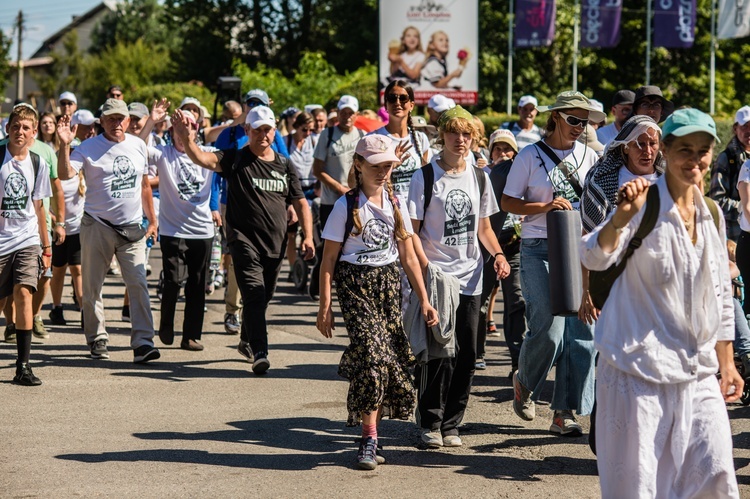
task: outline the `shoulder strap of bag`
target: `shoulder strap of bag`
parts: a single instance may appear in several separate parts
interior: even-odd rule
[[[429,205],[431,201],[432,193],[434,182],[434,173],[431,162],[421,167],[422,175],[423,173],[424,189],[424,199],[423,218],[422,223],[420,227],[419,231],[420,233],[424,225],[424,220]]]
[[[333,137],[334,127],[330,125],[327,129],[328,135],[327,134],[327,139],[326,150],[330,147],[333,141]]]
[[[707,196],[704,196],[704,199],[710,212],[716,228],[718,233],[720,231],[720,227],[719,212],[718,207],[714,200]]]
[[[287,137],[287,150],[291,150],[291,146],[293,138],[293,136],[290,132],[286,137]]]
[[[658,187],[654,185],[649,188],[647,197],[644,215],[634,236],[629,243],[620,265],[624,271],[625,264],[627,260],[641,245],[643,240],[654,228],[657,220],[660,208],[660,200]]]
[[[542,139],[534,144],[536,146],[540,149],[553,161],[556,166],[560,166],[564,163],[547,144]],[[561,166],[561,170],[564,175],[566,180],[574,190],[579,198],[581,197],[583,190],[578,180],[575,175],[569,172],[565,166],[564,170]]]
[[[480,205],[481,203],[481,198],[484,194],[486,183],[486,178],[484,174],[484,170],[478,167],[473,167],[476,180],[478,184],[480,196]]]

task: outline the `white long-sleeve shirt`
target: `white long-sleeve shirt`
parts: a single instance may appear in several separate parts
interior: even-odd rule
[[[680,214],[669,192],[664,175],[657,181],[660,197],[660,210],[656,225],[628,261],[624,271],[614,283],[596,326],[595,345],[603,359],[623,371],[656,383],[680,383],[718,372],[718,361],[714,348],[717,341],[734,340],[734,320],[727,252],[725,223],[722,216],[719,233],[700,191],[695,192],[697,244],[693,246]],[[620,260],[643,217],[644,207],[627,225],[620,234],[618,244],[612,253],[605,253],[598,244],[599,232],[612,216],[582,239],[580,250],[582,264],[591,270],[603,270]]]

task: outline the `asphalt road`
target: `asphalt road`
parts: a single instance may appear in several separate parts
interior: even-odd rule
[[[110,360],[91,360],[68,289],[65,295],[67,326],[49,327],[51,338],[32,347],[32,366],[44,385],[33,389],[10,384],[14,373],[15,345],[0,343],[0,497],[417,497],[599,497],[596,463],[584,437],[564,438],[548,433],[551,415],[547,402],[538,403],[536,421],[524,423],[512,413],[508,358],[503,342],[492,338],[488,345],[488,370],[478,372],[461,434],[464,447],[429,451],[420,445],[420,433],[413,422],[385,420],[378,431],[388,463],[372,471],[358,471],[355,466],[357,430],[345,427],[347,383],[337,376],[337,364],[347,341],[341,321],[332,340],[324,339],[314,327],[317,304],[298,294],[282,278],[269,312],[271,370],[263,378],[251,374],[250,365],[236,351],[238,337],[224,334],[222,292],[209,296],[202,353],[179,350],[179,335],[172,347],[159,345],[163,357],[150,365],[133,365],[128,325],[119,319],[123,286],[120,278],[108,278],[104,292],[110,339]],[[737,405],[729,407],[734,437],[736,467],[743,497],[750,497],[750,408]],[[155,290],[159,251],[153,251],[152,308],[158,324],[159,306]],[[176,329],[181,330],[183,302],[179,302]],[[550,381],[541,396],[548,402],[553,392]],[[588,417],[581,420],[587,432]]]

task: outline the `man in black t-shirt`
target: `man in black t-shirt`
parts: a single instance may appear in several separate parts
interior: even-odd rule
[[[294,167],[287,159],[270,149],[275,137],[276,124],[273,112],[267,106],[258,106],[249,111],[244,127],[249,139],[247,146],[242,148],[207,152],[199,148],[192,139],[190,130],[180,111],[176,112],[173,121],[175,133],[182,139],[187,154],[194,163],[216,172],[226,178],[228,187],[226,234],[237,280],[243,300],[243,319],[238,352],[253,362],[253,373],[264,374],[270,366],[265,312],[273,293],[285,250],[288,203],[294,207],[306,236],[301,245],[306,260],[314,256],[311,215]]]

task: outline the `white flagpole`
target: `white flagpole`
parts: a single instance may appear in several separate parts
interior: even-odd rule
[[[652,0],[647,0],[647,29],[646,38],[647,42],[646,53],[646,73],[645,84],[650,86],[651,58],[651,43],[652,21]]]
[[[513,45],[514,5],[514,0],[510,0],[510,7],[508,21],[508,51],[507,74],[507,84],[506,107],[506,114],[512,114],[512,91],[513,69],[513,54],[514,56]]]
[[[715,115],[715,107],[716,65],[715,56],[716,58],[716,46],[717,42],[716,37],[716,0],[711,0],[711,39],[710,62],[710,115]]]
[[[579,0],[575,0],[574,11],[574,38],[573,67],[573,74],[572,76],[573,80],[572,85],[573,91],[577,91],[578,65],[579,39],[579,25],[580,11]]]

